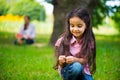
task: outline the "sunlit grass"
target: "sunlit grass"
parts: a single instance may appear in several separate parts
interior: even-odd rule
[[[104,35],[115,35],[119,34],[118,30],[114,27],[108,26],[100,26],[97,28],[93,28],[93,30],[95,34]]]
[[[0,16],[0,31],[14,32],[15,33],[19,32],[20,27],[23,23],[24,22],[23,19],[24,16],[21,16],[9,14],[5,16]],[[35,21],[37,20],[32,21],[32,22],[36,27],[36,32],[39,34],[51,34],[53,29],[53,15],[49,15],[48,17],[47,15],[47,18],[45,22]],[[119,34],[119,32],[116,28],[111,25],[103,25],[105,26],[100,26],[97,28],[93,28],[94,33],[100,35],[115,35]]]

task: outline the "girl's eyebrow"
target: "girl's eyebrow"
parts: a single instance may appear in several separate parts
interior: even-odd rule
[[[74,25],[72,24],[70,23],[70,25]]]
[[[81,25],[83,24],[79,24],[77,25]]]
[[[76,24],[79,25],[83,25],[80,23]],[[70,23],[70,25],[75,25],[71,23]]]

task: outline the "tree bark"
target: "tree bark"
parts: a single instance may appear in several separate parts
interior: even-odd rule
[[[92,9],[93,9],[95,4],[91,5],[93,1],[95,3],[100,0],[53,0],[54,10],[53,11],[54,19],[54,23],[53,32],[50,39],[50,44],[53,45],[54,45],[59,36],[64,32],[66,20],[66,14],[73,9],[77,7],[81,7],[82,8],[86,7],[87,9],[87,7],[91,9],[88,9],[92,11]]]

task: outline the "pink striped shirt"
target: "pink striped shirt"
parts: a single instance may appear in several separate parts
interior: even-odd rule
[[[82,41],[78,42],[74,36],[73,36],[70,42],[70,51],[73,56],[76,57],[76,55],[80,52],[81,48],[81,45]],[[84,73],[91,75],[88,64],[84,65],[83,64]],[[62,37],[58,39],[55,45],[56,46],[58,47],[60,44],[63,38],[64,37]],[[61,70],[60,67],[59,70]],[[93,46],[92,45],[92,47],[93,47]]]

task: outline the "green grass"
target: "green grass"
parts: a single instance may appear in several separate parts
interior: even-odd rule
[[[59,77],[58,74],[55,73],[57,72],[52,69],[53,63],[53,58],[52,53],[53,55],[53,49],[49,46],[44,47],[40,48],[31,46],[18,46],[10,45],[12,46],[6,45],[5,45],[1,47],[0,56],[1,56],[0,61],[1,61],[0,64],[1,64],[0,69],[1,69],[0,72],[0,80],[48,80],[48,79],[52,80]]]
[[[37,45],[14,45],[13,43],[15,39],[15,34],[18,30],[19,28],[14,26],[16,26],[19,24],[9,23],[8,21],[8,24],[0,23],[0,80],[62,80],[57,71],[53,69],[54,61],[54,47],[48,45],[50,37],[52,25],[53,24],[49,23],[47,24],[42,22],[40,23],[34,22],[38,25],[36,27],[37,31],[36,44],[39,44]],[[116,36],[112,35],[111,36],[105,35],[107,36],[100,35],[96,35],[97,55],[97,68],[96,72],[94,76],[95,80],[120,80],[119,73],[120,75],[120,57],[119,59],[120,53],[120,35]],[[40,44],[44,44],[43,46],[39,46]],[[44,32],[48,32],[46,33],[44,35]],[[50,25],[50,27],[48,26],[46,25]],[[7,25],[10,24],[9,26]]]
[[[0,37],[0,80],[61,80],[61,79],[58,73],[52,68],[54,64],[54,55],[53,57],[54,52],[53,47],[48,45],[42,46],[44,47],[40,47],[33,45],[27,46],[29,45],[17,46],[12,43],[14,39],[14,33],[12,33],[0,32],[0,34],[3,34]],[[98,35],[96,36],[97,42],[97,70],[94,76],[95,80],[120,80],[119,76],[120,72],[120,63],[119,65],[120,57],[119,59],[120,54],[119,52],[120,46],[119,48],[120,42],[120,36],[102,36]],[[49,41],[50,35],[37,35],[37,43],[45,43],[47,44]],[[39,36],[41,37],[39,38],[38,36]],[[42,40],[39,40],[40,39]]]
[[[54,61],[54,51],[52,46],[46,45],[42,47],[40,47],[33,45],[14,45],[12,40],[14,40],[14,34],[7,33],[1,32],[0,33],[1,34],[3,34],[0,37],[0,80],[60,80],[60,77],[56,70],[53,69]],[[41,40],[40,41],[38,37],[36,41],[36,43],[45,43],[47,44],[49,40],[49,36],[43,35],[39,35]],[[6,36],[8,37],[5,37]],[[47,37],[44,37],[45,36]]]
[[[119,73],[120,75],[120,63],[119,65],[120,61],[120,57],[119,59],[120,53],[119,51],[120,47],[120,36],[96,36],[97,42],[97,70],[95,75],[94,76],[96,80],[120,80]]]

